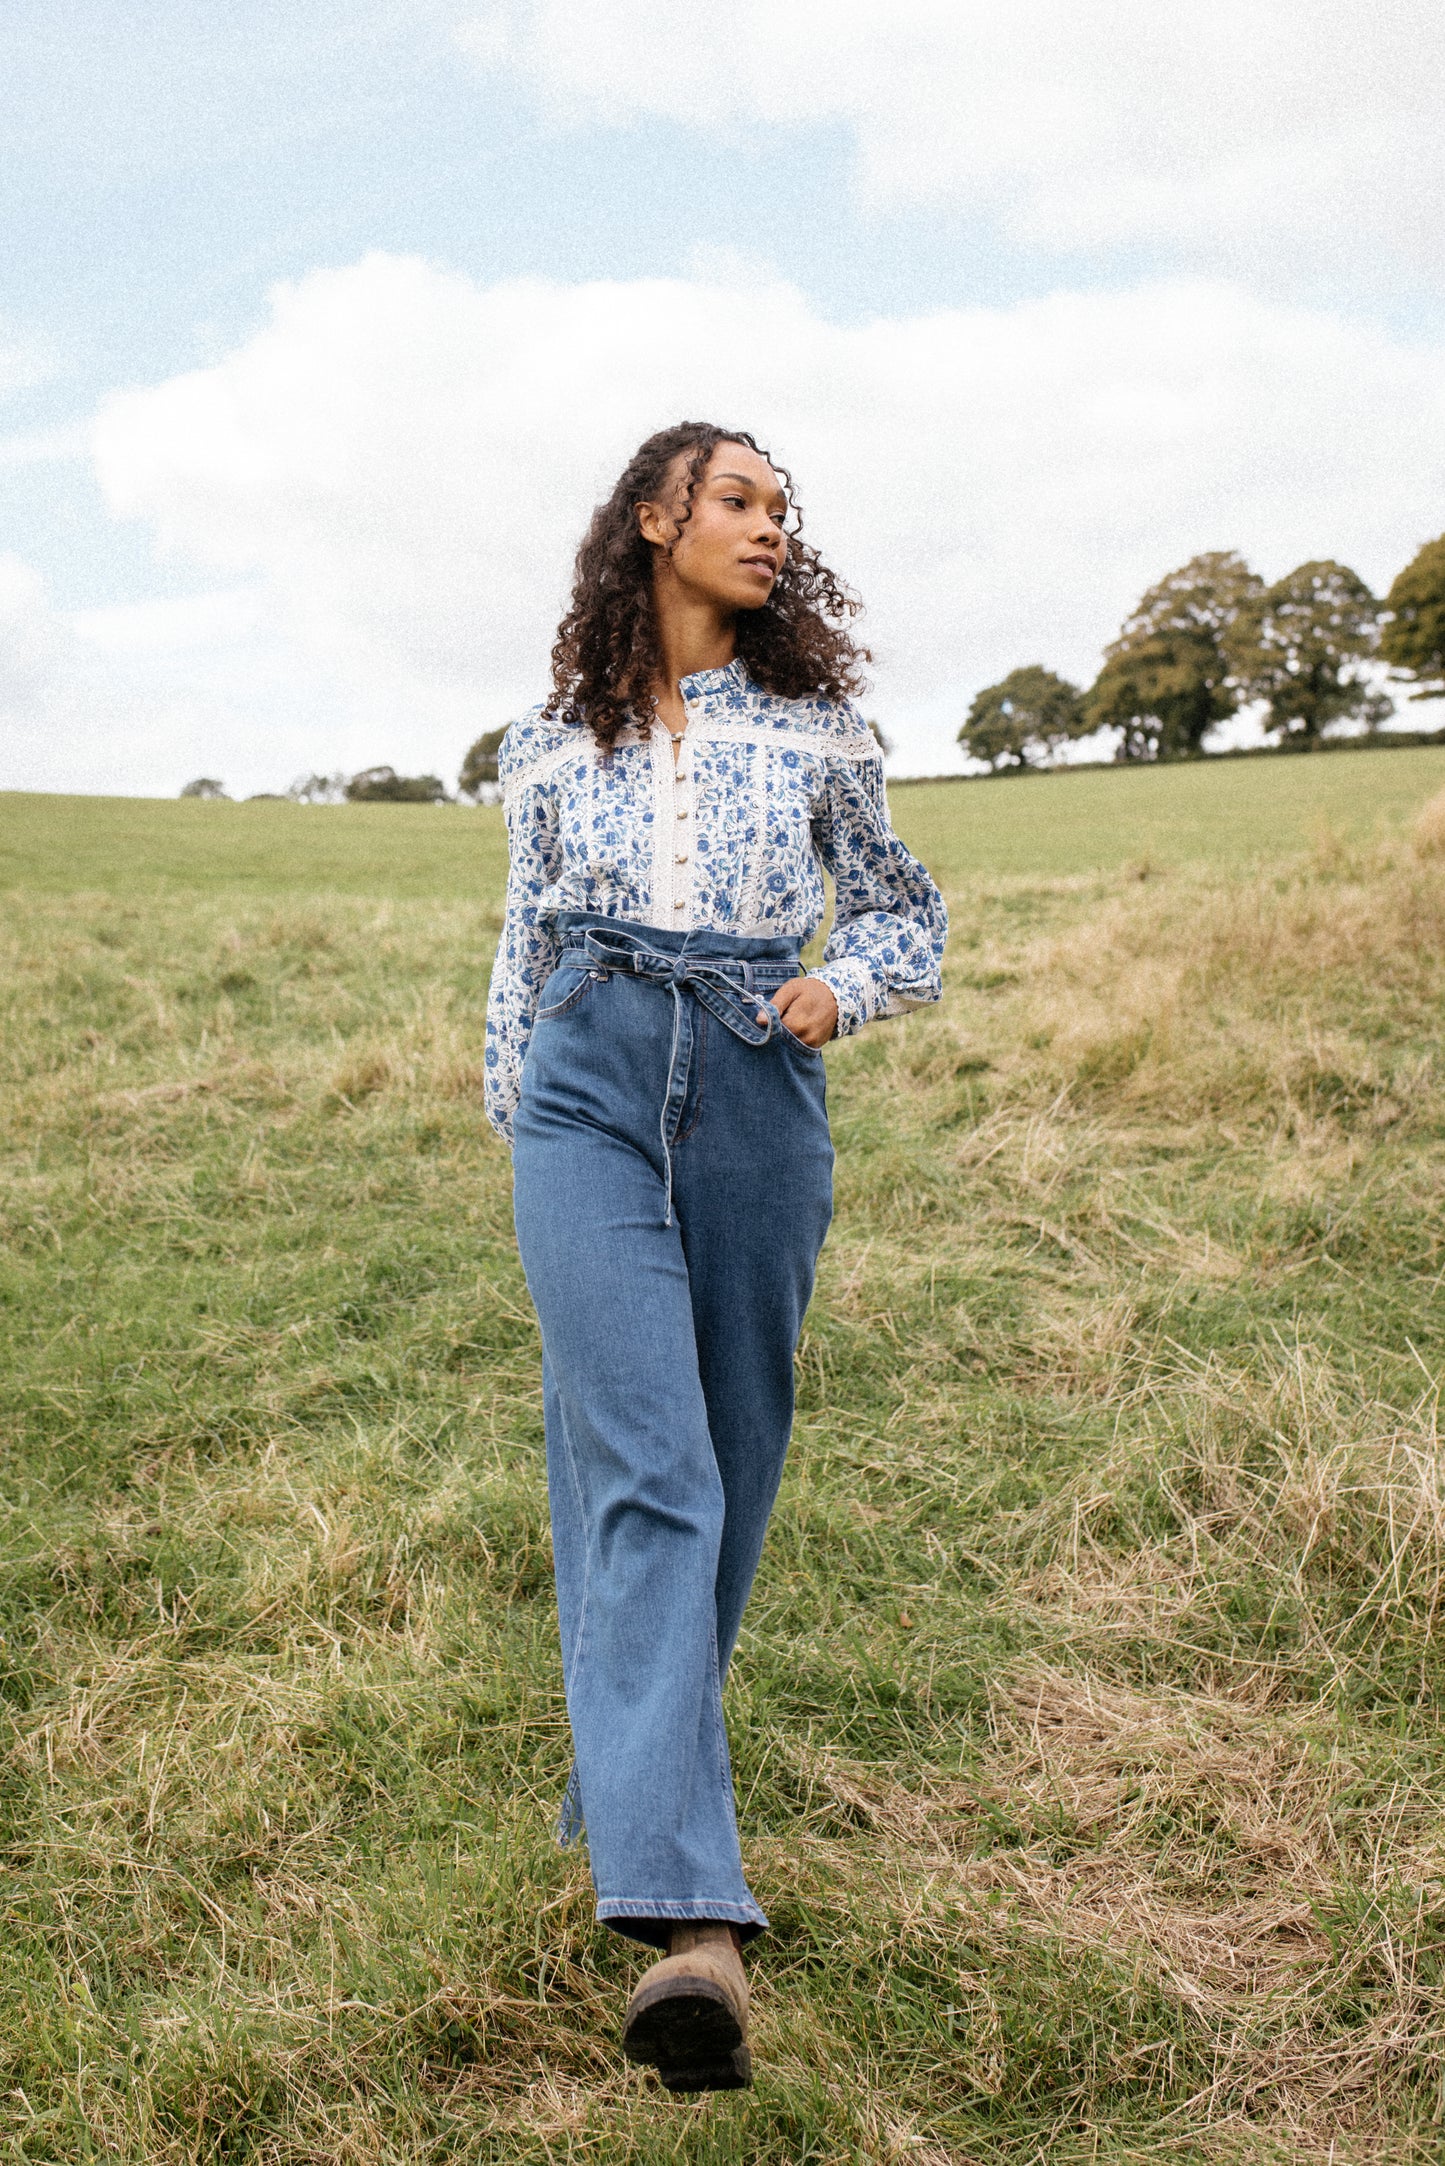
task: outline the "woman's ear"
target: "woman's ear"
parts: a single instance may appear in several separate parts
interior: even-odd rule
[[[645,500],[636,506],[639,529],[645,542],[666,550],[675,538],[675,526],[658,503]]]

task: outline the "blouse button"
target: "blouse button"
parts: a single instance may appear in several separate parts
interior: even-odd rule
[[[682,807],[677,809],[676,817],[680,820],[685,820],[688,816],[687,807]]]
[[[680,865],[687,863],[687,853],[679,853],[676,858],[676,863]]]
[[[685,907],[685,903],[684,899],[680,898],[675,901],[674,906],[675,910],[681,910]]]

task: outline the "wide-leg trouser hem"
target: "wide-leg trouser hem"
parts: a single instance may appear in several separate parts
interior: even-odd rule
[[[669,1927],[675,1923],[700,1922],[724,1922],[738,1926],[742,1940],[749,1941],[768,1928],[768,1917],[755,1902],[737,1903],[705,1898],[678,1900],[635,1898],[602,1898],[596,1907],[598,1920],[630,1938],[666,1950],[669,1944]]]

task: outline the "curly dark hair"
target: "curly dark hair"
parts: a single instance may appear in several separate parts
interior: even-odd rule
[[[760,686],[787,698],[817,693],[838,700],[863,690],[863,667],[873,657],[847,630],[862,604],[801,537],[801,521],[789,473],[745,430],[687,421],[651,435],[632,456],[608,499],[597,507],[577,555],[571,599],[551,651],[553,689],[548,713],[589,727],[607,751],[646,708],[662,663],[653,599],[653,547],[642,536],[636,514],[640,503],[660,501],[672,463],[680,453],[688,454],[680,527],[690,518],[693,496],[719,443],[745,444],[775,467],[791,505],[786,563],[763,607],[738,612],[736,651]]]

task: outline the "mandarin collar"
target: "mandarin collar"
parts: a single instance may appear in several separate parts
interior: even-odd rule
[[[698,697],[735,688],[742,689],[750,682],[746,666],[741,658],[736,658],[721,668],[692,673],[680,680],[680,690],[685,698]]]

